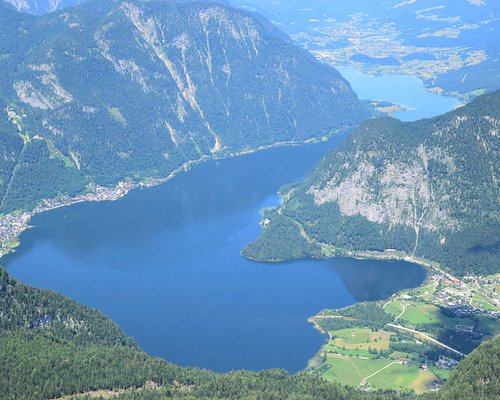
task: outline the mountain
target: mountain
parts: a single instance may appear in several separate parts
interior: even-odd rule
[[[218,4],[163,1],[137,1],[91,0],[76,7],[38,17],[16,12],[8,3],[0,2],[0,107],[1,113],[0,212],[32,208],[43,199],[92,191],[97,186],[109,186],[125,180],[139,181],[167,176],[190,161],[225,156],[286,142],[301,142],[329,135],[360,122],[368,115],[349,85],[336,70],[318,62],[309,53],[294,46],[288,37],[262,18]]]
[[[87,0],[5,0],[13,6],[17,11],[35,15],[42,15],[67,8],[76,6]],[[227,5],[230,3],[226,0],[209,0],[210,3],[217,3]],[[193,2],[197,0],[177,0],[179,2]],[[163,0],[166,1],[176,1],[176,0]]]
[[[497,65],[499,61],[500,49],[498,42],[500,3],[486,0],[423,0],[413,1],[391,0],[376,2],[368,0],[357,0],[345,3],[320,0],[232,0],[210,0],[211,4],[217,2],[257,12],[264,15],[293,37],[296,43],[312,51],[319,58],[333,65],[349,65],[367,70],[372,73],[398,73],[405,72],[422,78],[429,87],[443,89],[448,92],[470,95],[486,90],[491,91],[498,89],[499,78]],[[84,0],[6,0],[19,11],[36,15],[41,15],[80,4]],[[381,36],[385,37],[384,41],[376,40]]]
[[[500,191],[499,186],[500,149],[498,137],[500,133],[500,91],[479,97],[464,107],[434,118],[408,123],[389,118],[372,119],[361,126],[335,150],[326,155],[302,183],[283,188],[284,203],[279,209],[268,211],[264,217],[262,237],[244,249],[243,254],[248,257],[263,260],[278,260],[308,256],[339,255],[366,256],[365,251],[376,252],[368,255],[408,255],[437,262],[459,275],[476,274],[489,274],[499,272]]]
[[[41,15],[59,10],[77,5],[83,1],[81,0],[5,0],[10,3],[18,11],[36,15]]]

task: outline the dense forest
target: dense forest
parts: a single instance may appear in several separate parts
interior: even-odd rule
[[[500,395],[500,337],[496,337],[488,342],[484,343],[467,358],[459,364],[455,372],[444,386],[440,394],[440,399],[462,399],[487,400],[498,399]]]
[[[372,119],[361,126],[335,150],[325,156],[300,185],[288,189],[284,196],[284,205],[277,210],[269,210],[264,217],[265,225],[261,237],[244,249],[243,254],[249,258],[273,261],[311,256],[332,255],[350,255],[354,252],[396,250],[406,254],[435,261],[458,275],[477,274],[491,274],[499,271],[500,253],[498,205],[500,201],[499,177],[500,149],[498,138],[500,115],[500,90],[480,97],[459,109],[434,118],[408,123],[389,118]],[[295,245],[287,248],[289,241]]]
[[[133,339],[125,335],[117,325],[102,313],[79,304],[57,293],[47,290],[34,289],[27,285],[19,283],[7,273],[4,269],[0,268],[0,333],[4,335],[21,331],[37,332],[42,331],[58,340],[68,341],[78,346],[96,345],[111,346],[123,346],[137,349],[137,345]]]
[[[379,304],[371,302],[366,303],[359,303],[347,308],[335,310],[335,315],[343,318],[319,319],[316,322],[323,331],[347,329],[361,326],[376,330],[382,329],[386,324],[392,322],[393,318],[385,312]]]

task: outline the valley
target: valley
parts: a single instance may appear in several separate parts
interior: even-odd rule
[[[326,339],[308,323],[308,318],[326,307],[343,307],[363,299],[383,299],[401,289],[418,286],[425,280],[425,271],[417,265],[401,262],[358,261],[349,259],[318,261],[304,260],[278,265],[250,262],[240,256],[241,247],[259,235],[261,210],[278,203],[275,192],[284,182],[301,178],[323,152],[337,145],[343,139],[335,138],[330,141],[302,146],[276,148],[228,159],[207,161],[159,186],[130,191],[128,195],[112,202],[87,202],[57,209],[34,216],[30,223],[33,227],[22,234],[16,251],[1,258],[8,272],[18,279],[38,288],[49,288],[106,313],[149,354],[162,357],[178,365],[203,367],[218,371],[241,369],[283,368],[291,372],[302,371]],[[366,276],[362,280],[349,274],[351,270],[363,271]],[[387,282],[381,286],[378,277],[382,273]],[[294,166],[288,164],[289,158],[295,160]]]
[[[499,8],[496,2],[470,2],[466,0],[437,1],[433,0],[419,1],[404,1],[394,0],[376,3],[365,0],[357,0],[347,4],[334,1],[325,2],[320,0],[306,2],[302,0],[268,2],[261,0],[234,0],[232,4],[263,14],[291,36],[296,43],[312,52],[320,60],[336,67],[347,66],[375,75],[407,74],[423,80],[430,91],[455,95],[470,99],[479,94],[498,88],[498,54]]]
[[[82,399],[149,400],[490,400],[500,393],[499,153],[500,103],[498,56],[499,7],[495,2],[470,0],[353,1],[255,0],[0,0],[0,321],[0,400]]]

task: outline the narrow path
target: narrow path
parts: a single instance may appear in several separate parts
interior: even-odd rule
[[[330,315],[318,315],[311,318],[314,319],[339,319],[343,318],[342,316]]]
[[[352,360],[352,357],[349,357],[349,360],[351,364],[356,371],[359,376],[362,380],[361,382],[363,382],[364,379],[359,370]]]
[[[398,297],[396,297],[396,298],[388,300],[383,306],[382,308],[385,310],[386,306],[394,301],[398,300]]]
[[[449,350],[464,357],[467,357],[467,355],[457,350],[452,348],[441,342],[433,338],[422,332],[407,328],[400,325],[390,324],[390,323],[386,325],[394,328],[412,333],[418,335],[431,342]]]
[[[405,312],[406,310],[406,304],[400,303],[402,307],[403,310],[402,311],[395,319],[395,322],[399,320]]]
[[[360,384],[360,385],[364,385],[368,379],[372,378],[372,377],[386,369],[395,364],[398,364],[398,362],[394,361],[377,371],[373,373],[367,377],[362,380]]]

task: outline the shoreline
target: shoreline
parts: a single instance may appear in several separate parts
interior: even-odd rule
[[[390,76],[399,75],[412,77],[421,81],[426,92],[446,97],[455,97],[459,102],[457,108],[469,102],[479,95],[475,91],[462,93],[462,92],[452,91],[436,86],[432,83],[434,79],[425,78],[419,73],[412,73],[404,72],[396,73],[390,70],[373,70],[370,66],[365,64],[347,63],[340,65],[335,65],[326,61],[326,64],[332,66],[340,72],[339,69],[346,68],[352,69],[365,74],[375,77]],[[319,59],[322,63],[323,60]]]
[[[302,259],[310,258],[318,260],[334,259],[339,258],[349,258],[359,260],[399,261],[402,261],[418,265],[427,269],[437,271],[451,276],[448,272],[440,268],[440,264],[431,260],[412,256],[403,252],[396,250],[386,250],[382,252],[360,251],[347,251],[336,255],[319,257],[305,257]],[[276,259],[270,260],[260,259],[246,255],[240,252],[240,255],[249,261],[263,263],[275,264],[298,260],[300,259]]]
[[[90,202],[116,201],[124,197],[132,190],[159,186],[175,178],[179,173],[187,172],[194,167],[208,161],[229,159],[235,157],[247,155],[262,151],[283,147],[298,147],[326,142],[335,137],[341,137],[349,132],[352,127],[343,127],[317,138],[313,137],[300,141],[277,142],[269,145],[264,145],[251,149],[229,152],[219,155],[205,155],[198,159],[186,161],[167,175],[161,178],[146,178],[140,181],[132,181],[124,180],[120,181],[113,187],[96,186],[92,192],[70,197],[55,198],[42,200],[39,205],[30,211],[14,212],[0,216],[0,235],[3,239],[0,243],[0,259],[6,255],[12,253],[21,244],[19,238],[23,232],[30,228],[29,221],[36,215],[57,209],[81,203]]]

